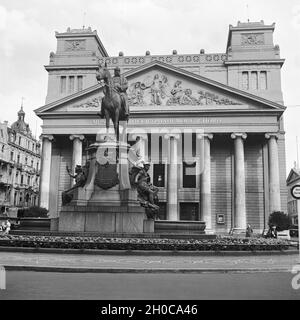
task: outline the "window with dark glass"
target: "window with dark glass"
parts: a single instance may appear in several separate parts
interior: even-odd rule
[[[183,162],[183,188],[196,188],[196,162],[191,163]]]
[[[60,81],[60,93],[65,93],[66,91],[66,76],[61,76]]]
[[[74,92],[74,88],[75,78],[74,76],[69,76],[69,93],[70,93]]]
[[[79,91],[83,90],[83,76],[77,76],[77,91]]]
[[[165,187],[165,165],[161,163],[157,164],[154,164],[153,167],[153,184],[158,187]]]

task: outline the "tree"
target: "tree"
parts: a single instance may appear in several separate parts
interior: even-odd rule
[[[281,211],[274,211],[269,217],[269,223],[268,221],[269,227],[276,226],[277,231],[280,231],[287,230],[291,227],[292,223],[292,221],[290,217],[288,215]]]
[[[40,217],[47,218],[48,210],[45,208],[37,206],[33,206],[27,209],[24,209],[23,217]]]

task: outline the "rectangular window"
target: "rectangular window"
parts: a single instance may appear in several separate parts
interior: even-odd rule
[[[60,81],[60,93],[66,93],[66,76],[61,76]]]
[[[10,155],[10,160],[13,161],[14,159],[14,153],[12,151]]]
[[[160,163],[161,164],[153,164],[153,184],[158,187],[165,187],[165,165]]]
[[[196,162],[192,163],[189,163],[183,162],[183,188],[196,188]]]
[[[249,90],[249,76],[248,72],[242,72],[242,86],[243,90]]]
[[[263,90],[267,90],[267,72],[265,71],[261,71],[260,74],[260,89]]]
[[[77,76],[77,91],[79,91],[83,90],[83,76]]]
[[[19,137],[19,145],[21,145],[21,137]]]
[[[75,92],[74,91],[74,87],[75,77],[73,76],[69,76],[69,93]]]
[[[258,90],[258,76],[256,71],[252,71],[254,72],[251,72],[251,89],[254,90]]]
[[[1,129],[0,133],[1,131],[1,138],[4,138],[3,129]]]

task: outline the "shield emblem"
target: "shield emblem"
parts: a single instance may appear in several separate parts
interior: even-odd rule
[[[101,188],[105,190],[109,189],[119,184],[119,180],[117,170],[117,164],[111,164],[108,162],[105,164],[100,164],[96,161],[96,172],[94,184]]]

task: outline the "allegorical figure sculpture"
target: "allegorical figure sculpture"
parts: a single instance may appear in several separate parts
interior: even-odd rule
[[[66,169],[70,177],[71,177],[75,179],[75,185],[62,193],[62,204],[65,205],[69,203],[73,198],[72,190],[73,191],[79,187],[83,187],[87,181],[89,169],[89,162],[87,162],[85,166],[77,165],[76,164],[75,170],[75,174],[73,175],[67,165]]]
[[[142,206],[146,208],[146,213],[148,218],[154,219],[156,215],[157,215],[159,211],[158,200],[158,196],[157,196],[159,189],[151,183],[151,179],[148,171],[151,165],[146,161],[141,168],[141,166],[137,167],[136,166],[131,168],[130,175],[132,185],[137,188],[138,196],[138,200]]]

